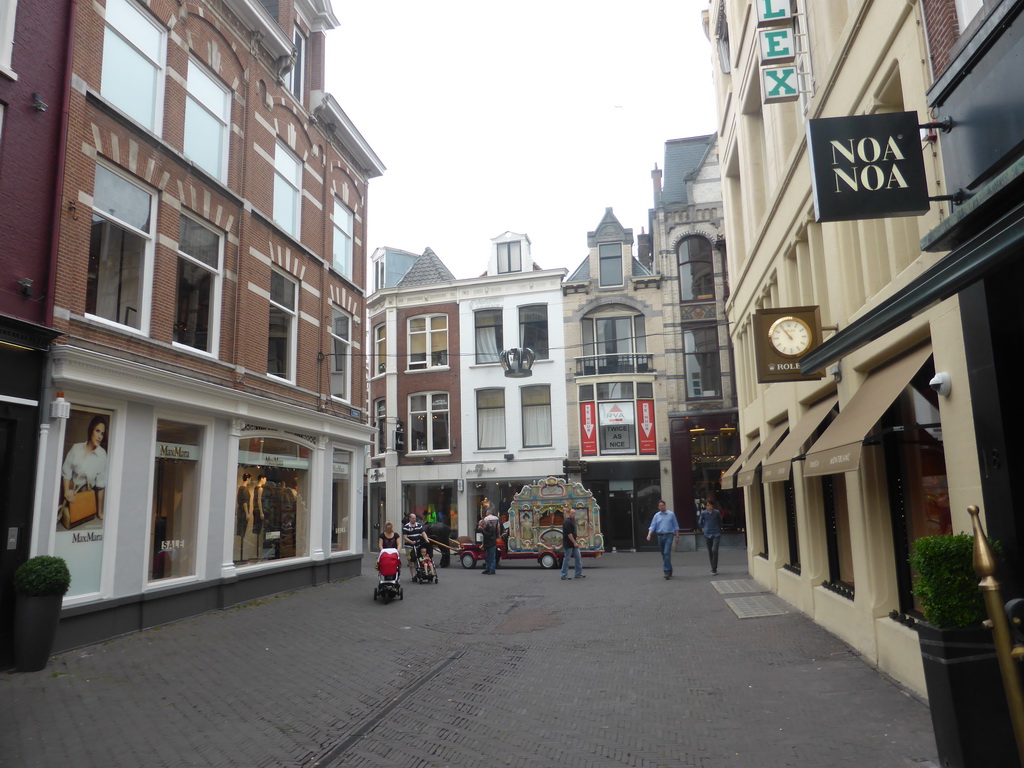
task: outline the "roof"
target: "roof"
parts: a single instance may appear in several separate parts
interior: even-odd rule
[[[665,204],[690,202],[687,198],[687,182],[700,167],[714,143],[717,134],[706,135],[670,140],[665,143],[665,156],[661,202]]]
[[[455,277],[441,261],[432,249],[428,247],[421,256],[419,256],[396,287],[406,287],[422,285],[431,285],[455,281]]]

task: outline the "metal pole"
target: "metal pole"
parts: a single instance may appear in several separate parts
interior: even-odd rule
[[[973,562],[976,573],[982,577],[978,585],[984,596],[989,621],[985,624],[991,628],[1015,737],[1020,765],[1024,767],[1024,702],[1018,670],[1014,661],[1014,649],[999,583],[995,577],[996,569],[995,557],[988,543],[981,525],[979,507],[972,505],[967,508],[971,516],[974,534]]]

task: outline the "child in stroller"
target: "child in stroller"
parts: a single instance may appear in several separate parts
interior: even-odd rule
[[[438,582],[438,578],[434,564],[431,557],[430,549],[425,545],[420,545],[416,551],[416,569],[413,579],[414,582],[421,583]]]
[[[378,572],[378,584],[375,588],[373,596],[375,601],[379,597],[386,603],[390,602],[394,597],[405,599],[400,582],[401,570],[401,556],[396,548],[383,548],[379,554],[376,565]]]

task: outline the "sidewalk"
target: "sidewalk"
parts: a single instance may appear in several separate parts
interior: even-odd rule
[[[59,655],[40,673],[0,674],[0,765],[15,768],[152,768],[230,766],[607,766],[731,768],[933,767],[935,748],[927,707],[873,671],[842,643],[772,595],[760,594],[760,606],[790,611],[781,615],[740,619],[725,601],[750,594],[718,592],[712,582],[729,589],[746,586],[745,552],[722,549],[718,576],[708,575],[706,552],[675,553],[675,578],[663,580],[658,553],[619,553],[584,562],[587,579],[567,581],[526,561],[511,562],[492,576],[454,565],[439,571],[440,583],[419,585],[404,577],[405,600],[386,605],[373,601],[373,558],[366,556],[362,577],[247,604]]]

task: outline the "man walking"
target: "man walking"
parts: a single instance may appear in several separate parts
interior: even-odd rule
[[[668,509],[665,500],[658,501],[658,511],[653,517],[647,537],[649,542],[653,533],[658,535],[658,545],[663,557],[663,571],[665,580],[672,578],[671,550],[679,532],[678,524],[674,512]]]
[[[485,568],[482,573],[492,575],[496,574],[497,548],[497,543],[499,532],[499,518],[494,514],[493,507],[487,505],[486,513],[478,525],[478,529],[483,533],[483,547],[485,551]]]
[[[708,500],[698,519],[697,526],[702,529],[708,551],[712,575],[717,573],[718,557],[721,538],[722,514],[715,506],[712,500]]]
[[[563,522],[562,539],[564,553],[561,571],[561,580],[568,580],[568,566],[570,557],[574,557],[575,572],[574,579],[586,578],[582,571],[582,561],[577,539],[576,514],[576,510],[570,506],[567,511]]]

